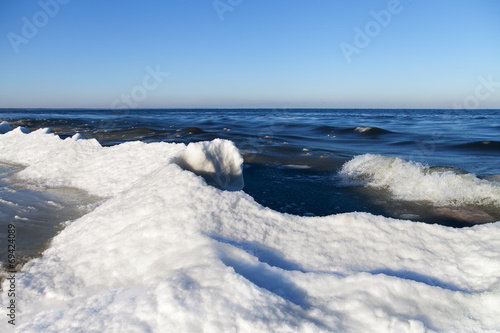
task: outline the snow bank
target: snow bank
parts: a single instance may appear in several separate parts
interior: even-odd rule
[[[107,197],[119,193],[163,165],[175,163],[205,178],[209,184],[225,189],[238,190],[243,188],[242,164],[243,160],[238,150],[231,141],[218,139],[211,142],[190,143],[187,147],[183,144],[175,144],[131,142],[111,147],[102,147],[96,139],[86,140],[79,134],[62,140],[47,129],[40,129],[24,136],[20,127],[1,136],[3,144],[0,151],[0,161],[20,164],[28,166],[17,175],[22,178],[40,181],[52,186],[69,186],[81,188],[93,194]]]
[[[387,188],[396,197],[403,200],[418,201],[423,200],[430,201],[437,205],[462,205],[466,204],[489,205],[500,205],[500,183],[481,179],[472,174],[458,174],[450,170],[446,171],[432,169],[419,163],[405,161],[397,157],[390,157],[378,155],[364,154],[354,158],[343,166],[340,173],[347,181],[380,188]]]
[[[229,144],[220,141],[196,144],[193,149],[181,144],[145,144],[137,142],[104,148],[92,140],[63,140],[42,131],[25,134],[15,130],[0,136],[0,161],[26,164],[20,176],[47,183],[68,184],[108,196],[107,200],[93,211],[70,224],[55,238],[43,257],[32,261],[16,276],[18,313],[16,328],[18,332],[220,332],[442,332],[496,331],[500,326],[500,223],[457,229],[385,218],[363,213],[355,213],[324,217],[300,217],[279,213],[263,207],[243,192],[227,192],[207,185],[203,179],[173,163],[181,160],[206,173],[239,161]],[[219,152],[213,162],[205,163],[208,152]],[[5,309],[9,299],[4,291],[0,301],[0,307]],[[1,320],[0,331],[8,331],[6,320]],[[234,174],[230,166],[226,174]],[[186,153],[192,149],[194,157]]]

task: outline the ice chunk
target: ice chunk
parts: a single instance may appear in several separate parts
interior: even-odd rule
[[[209,184],[225,190],[241,190],[244,185],[242,170],[243,159],[239,151],[230,140],[216,139],[210,142],[204,142],[190,143],[184,151],[180,155],[177,160],[178,165],[185,169],[193,172],[198,175],[202,176]]]

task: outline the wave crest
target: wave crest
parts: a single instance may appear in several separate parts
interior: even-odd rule
[[[457,206],[469,204],[480,205],[500,205],[500,183],[493,181],[483,180],[472,174],[460,174],[450,169],[430,168],[420,163],[404,160],[400,158],[369,154],[365,154],[355,157],[344,165],[339,173],[343,179],[351,184],[355,184],[388,189],[396,198],[411,201],[430,201],[435,205],[450,205]]]
[[[354,132],[362,134],[384,134],[391,133],[393,132],[380,128],[376,127],[364,126],[359,126],[355,128],[354,127]]]

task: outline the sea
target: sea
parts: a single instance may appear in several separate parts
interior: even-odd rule
[[[131,141],[181,143],[186,144],[220,138],[233,141],[243,156],[244,191],[263,206],[284,213],[305,216],[323,216],[348,212],[367,212],[388,217],[461,228],[500,220],[500,209],[493,197],[492,201],[436,202],[441,192],[468,192],[471,186],[468,182],[442,187],[442,181],[473,179],[473,184],[500,187],[500,110],[386,109],[161,109],[131,110],[63,109],[0,109],[0,119],[13,128],[20,126],[32,131],[45,127],[63,139],[79,134],[88,139],[97,139],[102,146],[112,146]],[[76,219],[95,208],[103,199],[72,188],[59,188],[41,184],[28,183],[15,177],[24,166],[5,163],[0,152],[0,240],[4,243],[7,239],[7,225],[15,222],[17,226],[19,255],[25,261],[38,256],[67,222]],[[369,156],[371,172],[360,172],[355,180],[345,172],[346,163],[362,155]],[[391,186],[391,180],[404,189],[407,178],[410,196],[397,195]],[[420,191],[422,186],[437,192],[427,198],[420,196],[411,197],[411,193]],[[395,162],[401,166],[397,172],[409,173],[395,176]],[[7,255],[2,251],[0,261],[6,263]],[[460,197],[461,193],[451,193],[452,197]],[[378,178],[378,185],[372,180]]]

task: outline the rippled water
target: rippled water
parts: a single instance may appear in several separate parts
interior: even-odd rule
[[[343,164],[355,156],[363,154],[378,154],[397,157],[435,167],[451,168],[457,172],[471,173],[481,178],[496,180],[500,171],[500,110],[300,110],[278,109],[238,110],[6,110],[0,112],[0,119],[8,122],[12,127],[23,126],[31,130],[45,127],[64,138],[79,133],[88,138],[96,138],[103,145],[113,145],[129,141],[160,142],[190,142],[223,138],[234,141],[245,158],[245,191],[264,205],[283,212],[302,215],[327,215],[341,212],[366,211],[387,216],[448,225],[460,226],[500,219],[500,215],[494,207],[437,207],[431,202],[398,200],[387,189],[353,185],[347,186],[337,175]],[[488,213],[482,216],[479,211]]]

